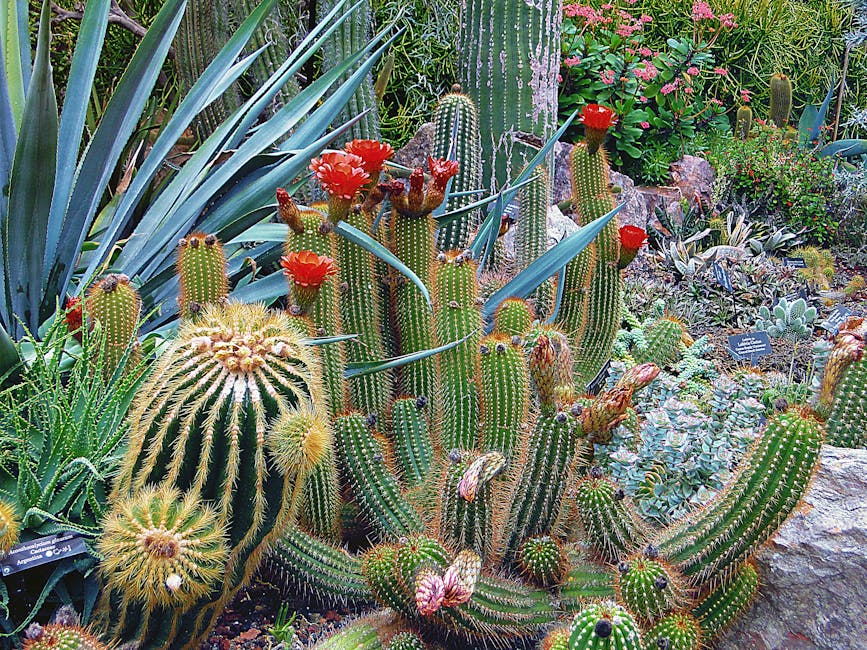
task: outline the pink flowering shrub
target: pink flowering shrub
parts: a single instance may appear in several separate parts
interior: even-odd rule
[[[737,27],[732,14],[716,15],[707,3],[700,0],[693,2],[690,18],[693,34],[669,38],[664,50],[654,51],[645,42],[644,31],[654,20],[653,16],[636,11],[635,0],[587,4],[572,3],[567,0],[563,8],[564,15],[560,96],[561,119],[590,102],[611,106],[619,118],[607,145],[613,164],[644,181],[659,182],[667,173],[669,163],[685,154],[700,151],[730,128],[721,99],[709,95],[708,86],[728,74],[727,70],[716,65],[714,54],[715,43],[720,34]],[[580,126],[575,126],[570,135],[577,139],[581,134]],[[732,97],[726,97],[726,105],[733,105]]]

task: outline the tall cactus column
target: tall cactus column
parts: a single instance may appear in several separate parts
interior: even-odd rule
[[[460,81],[466,94],[476,102],[479,110],[483,158],[483,185],[493,188],[501,187],[519,172],[534,153],[524,142],[539,143],[552,135],[557,125],[557,95],[560,55],[561,3],[557,0],[514,1],[490,0],[463,0],[458,47],[461,62]]]

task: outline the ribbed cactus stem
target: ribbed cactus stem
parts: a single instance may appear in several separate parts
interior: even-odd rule
[[[862,323],[853,327],[846,327],[838,334],[828,359],[818,397],[817,411],[821,414],[827,414],[828,443],[839,447],[862,448],[867,446],[867,372],[867,361],[864,357],[865,344],[863,339],[867,333],[867,324]]]
[[[613,599],[615,595],[613,584],[614,577],[610,568],[591,559],[585,550],[568,549],[567,553],[568,565],[566,577],[560,588],[560,603],[563,610],[569,612],[577,612],[581,610],[589,599]]]
[[[377,280],[374,275],[374,266],[372,256],[359,246],[339,236],[336,240],[338,275],[338,305],[343,332],[357,334],[358,338],[346,344],[346,358],[348,362],[361,362],[378,361],[386,358],[380,321],[381,307]],[[391,393],[391,375],[389,370],[348,379],[350,405],[364,413],[375,413],[380,416],[385,417]],[[351,212],[346,218],[347,223],[370,234],[371,216],[364,212]]]
[[[109,646],[102,642],[89,631],[76,625],[50,624],[44,626],[34,623],[27,628],[24,635],[22,650],[109,650]]]
[[[396,400],[392,406],[393,446],[404,485],[409,488],[417,487],[423,484],[429,475],[434,458],[433,445],[424,412],[427,407],[427,401],[424,397],[414,398],[408,397]]]
[[[609,358],[620,322],[621,312],[621,277],[618,263],[620,246],[617,221],[611,219],[594,241],[566,268],[564,292],[558,322],[573,341],[576,381],[579,385],[589,383]],[[611,211],[616,205],[609,188],[609,170],[604,148],[591,153],[583,142],[573,147],[570,157],[574,201],[579,225],[585,225]]]
[[[440,489],[441,505],[439,520],[439,530],[446,545],[453,550],[471,549],[484,558],[490,554],[493,535],[495,508],[494,495],[495,487],[493,480],[505,466],[505,458],[497,452],[481,455],[474,455],[470,452],[457,453],[453,451]]]
[[[647,530],[640,520],[631,503],[627,500],[623,489],[604,477],[598,468],[594,468],[589,475],[578,484],[575,497],[577,515],[593,547],[605,561],[615,563],[641,546],[647,538]]]
[[[782,128],[787,127],[792,107],[792,96],[793,90],[791,80],[784,74],[777,73],[771,76],[770,81],[770,94],[769,117],[777,128]]]
[[[736,120],[735,133],[737,138],[741,140],[746,140],[749,136],[752,126],[752,120],[753,116],[752,109],[748,106],[739,106],[736,115]]]
[[[698,650],[705,646],[702,642],[703,637],[701,628],[697,619],[688,613],[680,612],[675,612],[664,617],[649,629],[644,636],[645,646],[649,648],[655,647],[670,650]]]
[[[647,347],[641,350],[636,350],[632,356],[637,363],[651,362],[661,367],[669,366],[682,358],[684,341],[689,339],[683,324],[677,319],[670,317],[662,317],[652,324],[645,333]]]
[[[314,645],[315,650],[383,650],[384,647],[379,637],[379,628],[382,623],[375,619],[379,617],[369,617],[354,621],[342,629]]]
[[[588,604],[581,612],[576,615],[572,623],[569,645],[569,650],[643,650],[639,627],[632,615],[624,608],[612,601],[605,601]]]
[[[130,285],[129,278],[122,274],[108,274],[88,291],[86,299],[86,312],[92,323],[99,325],[102,337],[102,374],[107,378],[111,377],[132,345],[130,356],[131,360],[137,357],[137,344],[135,340],[141,308],[141,300],[136,290]]]
[[[177,267],[177,271],[180,283],[179,305],[181,317],[187,318],[198,313],[206,306],[212,304],[221,304],[226,300],[228,293],[228,279],[226,269],[226,260],[222,246],[216,236],[202,233],[194,233],[180,240]]]
[[[433,158],[450,158],[459,162],[460,170],[452,181],[451,194],[481,190],[482,168],[478,110],[472,100],[461,92],[460,86],[454,86],[451,93],[441,98],[434,115],[435,132]],[[441,251],[464,250],[479,224],[479,212],[477,208],[465,214],[439,229],[438,236],[438,245]],[[444,210],[448,212],[473,203],[478,197],[471,195],[449,197]]]
[[[515,242],[515,264],[517,272],[522,270],[547,251],[547,214],[551,199],[551,190],[549,178],[544,166],[539,164],[533,172],[531,182],[520,191],[520,219],[516,225]],[[553,310],[554,286],[553,279],[547,279],[532,294],[536,314],[544,320]]]
[[[654,620],[671,611],[682,607],[689,601],[683,579],[675,569],[657,558],[655,549],[651,547],[645,552],[620,561],[617,567],[615,585],[618,595],[618,600],[626,605],[630,612],[644,620]]]
[[[269,557],[267,564],[270,572],[304,592],[309,592],[327,602],[350,603],[360,603],[373,601],[373,596],[362,573],[362,563],[360,559],[349,554],[345,551],[323,542],[295,527],[290,527],[279,539]]]
[[[560,58],[560,32],[562,13],[560,3],[549,0],[538,2],[502,2],[498,0],[463,0],[458,45],[462,87],[475,102],[479,110],[483,165],[482,181],[485,187],[499,188],[521,171],[536,150],[527,140],[538,146],[557,129],[557,93]],[[504,34],[511,34],[514,38],[504,38]]]
[[[822,428],[809,412],[792,409],[773,417],[747,457],[742,460],[739,472],[719,495],[705,508],[696,515],[662,532],[654,543],[667,560],[677,565],[681,572],[696,586],[724,580],[763,543],[770,537],[794,509],[809,484],[824,437]]]
[[[193,608],[176,610],[172,617],[153,611],[141,621],[154,629],[153,643],[170,643],[174,637],[195,648],[227,601],[249,580],[263,553],[287,526],[301,495],[305,473],[317,463],[330,442],[329,434],[312,435],[321,428],[299,432],[283,422],[299,411],[325,415],[319,368],[312,350],[302,345],[287,317],[256,305],[230,304],[224,307],[209,307],[193,321],[182,324],[177,339],[158,361],[154,372],[131,407],[129,445],[116,481],[113,502],[137,493],[149,485],[175,486],[214,508],[219,524],[226,527],[230,554],[216,594],[201,598]],[[116,611],[127,621],[137,620],[139,615],[128,612],[131,607]],[[119,636],[126,637],[128,631],[118,624]]]
[[[515,339],[499,334],[494,334],[483,339],[479,346],[482,427],[481,434],[481,448],[485,451],[500,451],[508,460],[514,456],[522,431],[526,426],[529,408],[529,381],[526,362],[523,353],[523,344],[519,337]]]
[[[397,539],[421,530],[422,524],[418,515],[401,493],[400,487],[386,462],[386,450],[381,441],[376,438],[368,425],[373,423],[358,414],[354,413],[339,417],[335,425],[342,466],[362,512],[380,536],[385,539]]]
[[[748,561],[739,566],[728,581],[716,587],[699,602],[692,611],[693,615],[699,620],[702,631],[702,636],[705,641],[710,641],[730,625],[749,608],[758,593],[759,585],[759,575],[754,562]]]
[[[365,1],[332,33],[323,45],[323,71],[336,67],[369,44],[372,35],[370,2]],[[343,123],[353,118],[362,116],[351,128],[347,139],[379,139],[379,114],[372,76],[367,75],[350,99],[341,113],[336,119],[335,123]],[[317,21],[321,21],[335,7],[337,0],[320,0],[315,4],[317,15]],[[333,87],[338,88],[355,72],[356,68],[350,68]]]
[[[434,328],[434,316],[426,300],[417,286],[400,275],[394,286],[394,310],[401,355],[433,348],[438,345]],[[394,211],[391,218],[391,249],[418,277],[426,286],[430,287],[435,263],[434,240],[434,221],[429,214],[418,217],[405,216]],[[399,384],[401,393],[407,395],[424,396],[432,406],[431,412],[436,413],[439,397],[438,356],[431,356],[403,366],[399,372]]]
[[[509,336],[523,336],[529,331],[536,317],[535,313],[532,308],[526,300],[515,298],[507,298],[497,309],[494,316],[494,327],[495,331]]]
[[[522,574],[535,583],[545,587],[549,587],[559,583],[562,579],[567,565],[564,551],[559,542],[549,536],[527,538],[518,553],[518,561]]]
[[[415,634],[408,632],[402,632],[391,638],[386,647],[386,650],[427,650],[427,645],[422,641],[420,637]]]
[[[462,254],[442,253],[437,258],[434,284],[435,294],[435,328],[437,339],[442,342],[457,341],[471,335],[469,339],[458,346],[440,354],[440,443],[444,450],[475,448],[478,435],[479,409],[479,399],[477,383],[477,351],[482,329],[481,315],[477,306],[478,288],[476,277],[476,265]]]
[[[575,455],[580,431],[573,416],[562,411],[541,413],[530,436],[523,444],[515,466],[520,474],[517,485],[509,500],[511,504],[509,518],[504,531],[506,559],[512,561],[523,541],[532,536],[549,534],[562,506],[569,470]]]

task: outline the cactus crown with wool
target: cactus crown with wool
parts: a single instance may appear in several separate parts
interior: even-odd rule
[[[14,506],[10,503],[4,500],[0,499],[0,557],[2,557],[18,542],[21,525],[20,519]]]

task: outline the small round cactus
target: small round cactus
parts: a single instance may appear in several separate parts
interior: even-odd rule
[[[179,491],[168,486],[158,487],[149,486],[119,503],[104,524],[104,531],[98,542],[98,549],[103,559],[101,569],[109,589],[117,591],[125,601],[137,601],[149,608],[190,606],[213,590],[223,578],[228,551],[224,532],[219,526],[214,511],[189,497],[183,497]]]
[[[273,425],[266,439],[266,443],[276,464],[284,474],[290,474],[296,471],[308,472],[313,469],[326,454],[332,443],[332,432],[326,415],[318,411],[309,404],[305,403],[284,413]]]
[[[652,620],[685,604],[687,597],[680,577],[674,569],[657,559],[652,559],[645,554],[632,557],[618,568],[615,585],[621,601],[635,614],[643,619]]]
[[[569,650],[569,644],[570,630],[567,628],[562,628],[551,631],[543,640],[541,646],[542,650]]]
[[[589,604],[573,620],[569,642],[569,650],[641,650],[643,646],[637,623],[630,613],[624,608],[612,601]]]
[[[108,646],[86,630],[76,625],[52,624],[43,626],[36,623],[29,626],[25,632],[22,649],[28,650],[108,650]]]
[[[648,650],[652,650],[656,648],[660,650],[698,650],[701,646],[701,630],[698,620],[693,616],[687,613],[676,612],[666,616],[656,623],[644,636],[645,645]]]
[[[427,646],[422,641],[416,634],[409,632],[404,632],[396,635],[390,640],[386,647],[386,650],[426,650]]]
[[[518,561],[523,573],[536,583],[546,587],[556,584],[562,579],[565,565],[565,557],[560,544],[549,536],[531,538],[525,541],[519,552]]]
[[[14,507],[6,501],[0,500],[0,557],[6,555],[12,547],[18,542],[20,531],[20,520]]]

